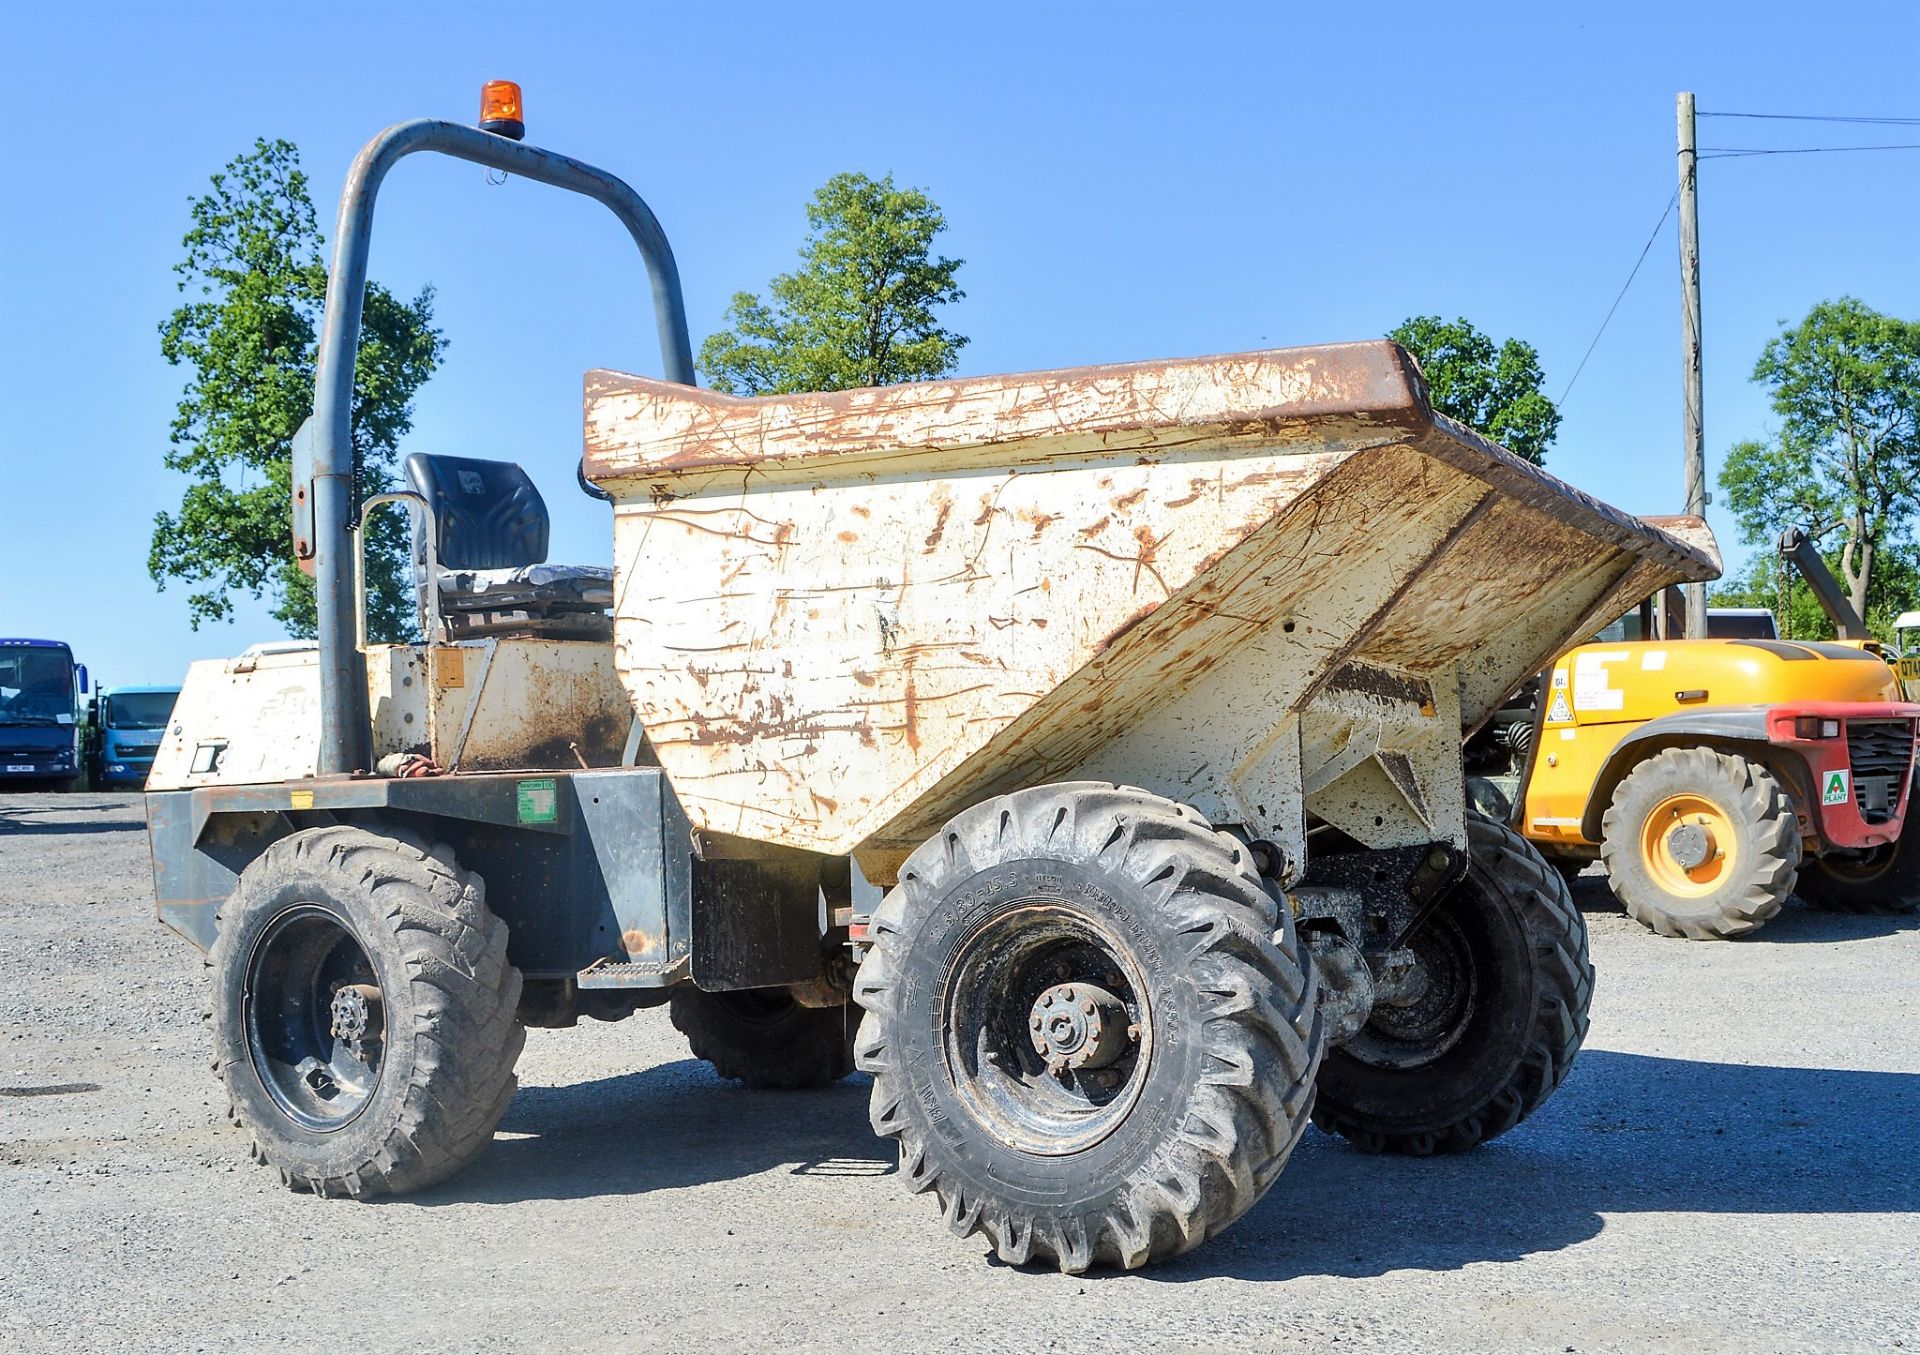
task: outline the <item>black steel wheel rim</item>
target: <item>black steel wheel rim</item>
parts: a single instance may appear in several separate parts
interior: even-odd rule
[[[1480,980],[1473,945],[1456,920],[1443,911],[1430,917],[1407,941],[1416,956],[1425,986],[1413,1001],[1400,1005],[1377,1002],[1366,1026],[1341,1048],[1343,1052],[1371,1066],[1392,1069],[1413,1069],[1435,1061],[1455,1046],[1473,1019]],[[1465,881],[1457,889],[1472,888]]]
[[[1129,952],[1106,928],[1073,907],[1050,900],[1028,899],[985,920],[956,947],[943,979],[944,1049],[947,1077],[966,1113],[1008,1148],[1040,1156],[1063,1156],[1090,1149],[1118,1129],[1137,1102],[1147,1075],[1153,1042],[1153,1015],[1145,976]],[[1103,1064],[1050,1072],[1048,1059],[1034,1045],[1036,1014],[1070,1003],[1076,1006],[1090,993],[1099,995],[1109,1025],[1125,1022],[1124,1049]]]
[[[292,1122],[315,1132],[332,1132],[344,1128],[363,1111],[376,1089],[384,1059],[386,1027],[385,1006],[370,959],[354,934],[336,914],[314,905],[300,905],[282,912],[269,923],[251,950],[243,996],[245,1034],[251,1063],[267,1093]]]

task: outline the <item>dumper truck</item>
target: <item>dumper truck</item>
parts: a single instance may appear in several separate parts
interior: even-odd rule
[[[665,1006],[695,1054],[751,1088],[817,1087],[864,1070],[874,1131],[896,1144],[903,1183],[1010,1264],[1133,1268],[1189,1250],[1230,1224],[1273,1184],[1310,1119],[1367,1151],[1454,1153],[1513,1129],[1560,1084],[1585,1034],[1592,981],[1584,925],[1557,873],[1513,830],[1467,810],[1458,735],[1566,644],[1658,586],[1715,572],[1700,546],[1603,505],[1434,412],[1415,362],[1384,341],[751,399],[697,389],[673,254],[653,213],[621,179],[523,141],[517,89],[489,87],[480,128],[429,120],[391,126],[359,153],[342,198],[311,420],[295,441],[293,543],[317,580],[318,649],[194,664],[148,783],[158,916],[209,956],[216,1070],[258,1156],[297,1189],[360,1198],[444,1180],[485,1148],[512,1095],[523,1030]],[[371,216],[382,179],[407,154],[433,151],[597,199],[628,229],[649,272],[666,379],[589,372],[579,479],[612,502],[612,567],[549,563],[546,500],[525,468],[473,457],[410,456],[405,489],[355,502],[348,415]],[[404,510],[414,518],[423,643],[367,644],[358,527],[368,513]]]

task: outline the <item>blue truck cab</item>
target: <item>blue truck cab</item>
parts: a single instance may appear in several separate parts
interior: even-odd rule
[[[84,763],[86,725],[83,701],[87,688],[86,667],[75,663],[69,646],[63,641],[0,637],[0,787],[80,782],[86,770]]]
[[[176,686],[116,686],[99,690],[95,713],[98,740],[94,777],[100,785],[145,784],[180,689]]]

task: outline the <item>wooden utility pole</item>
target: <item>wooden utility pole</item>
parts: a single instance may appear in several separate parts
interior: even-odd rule
[[[1683,363],[1685,512],[1703,517],[1706,505],[1702,408],[1702,366],[1700,276],[1697,209],[1697,167],[1694,94],[1685,91],[1677,96],[1680,260],[1683,310]],[[1706,584],[1686,584],[1685,637],[1706,637]]]

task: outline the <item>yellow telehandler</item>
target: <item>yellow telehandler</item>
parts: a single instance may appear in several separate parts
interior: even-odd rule
[[[1796,892],[1810,906],[1842,912],[1908,912],[1920,907],[1920,849],[1901,833],[1913,787],[1918,706],[1904,699],[1900,680],[1803,533],[1789,529],[1779,548],[1809,581],[1841,637],[1837,642],[1784,641],[1769,637],[1650,640],[1650,604],[1560,657],[1468,741],[1469,792],[1479,808],[1510,823],[1571,878],[1597,857],[1628,914],[1660,934],[1695,939],[1729,939],[1756,931]]]

